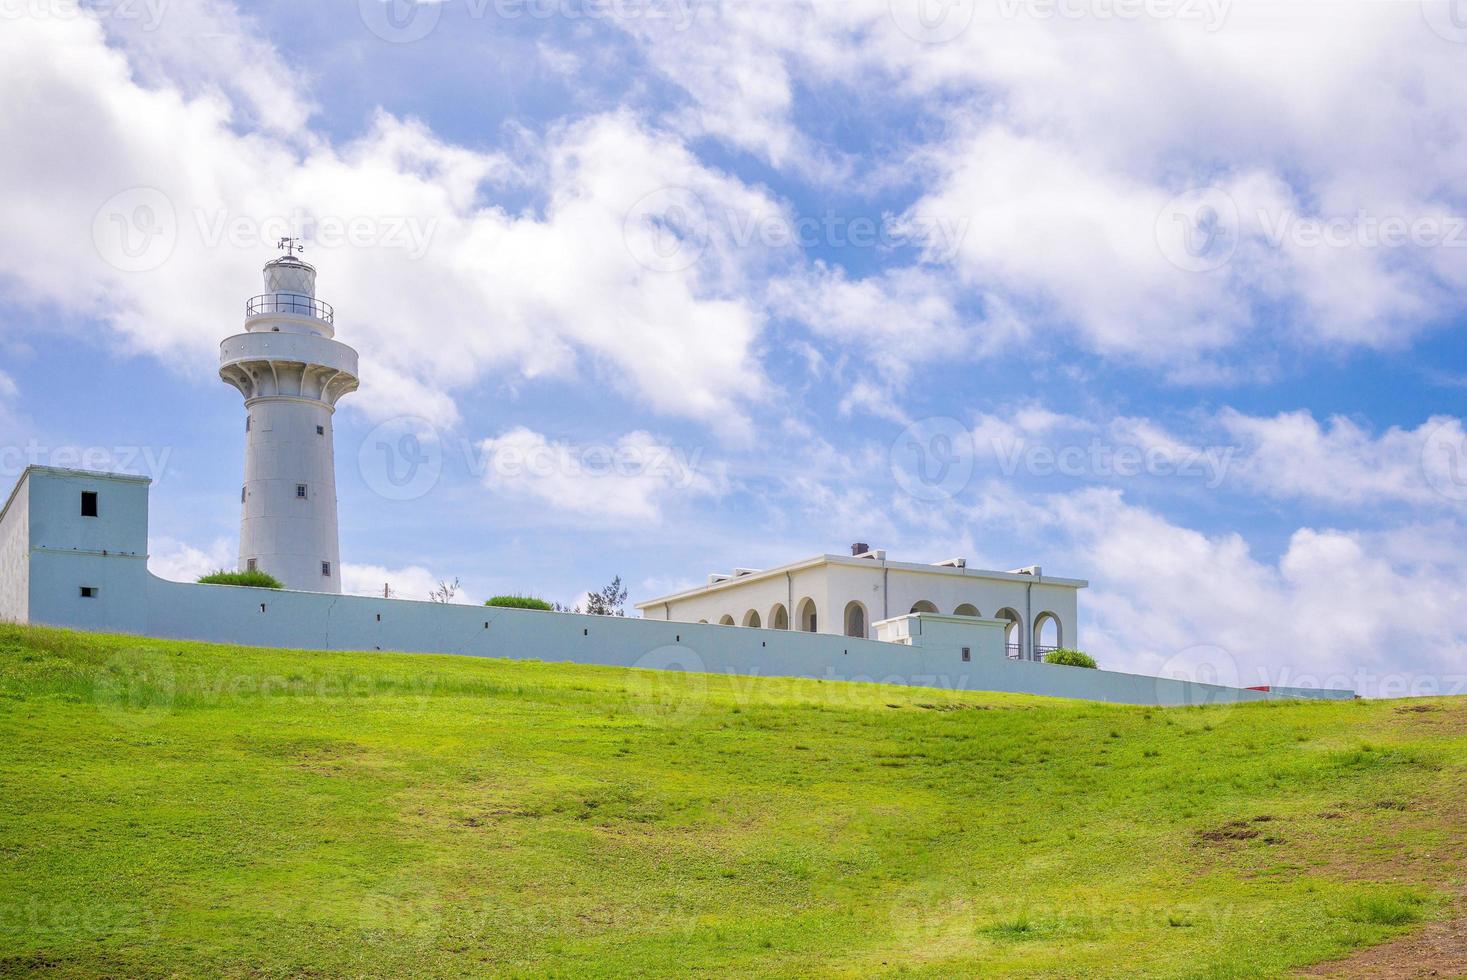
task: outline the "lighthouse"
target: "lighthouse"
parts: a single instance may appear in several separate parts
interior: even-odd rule
[[[221,343],[220,378],[243,394],[246,412],[244,477],[241,493],[239,570],[268,572],[290,590],[333,593],[342,592],[332,421],[337,400],[358,388],[358,354],[335,339],[333,307],[316,298],[316,268],[295,256],[303,247],[288,238],[279,245],[287,254],[264,265],[264,293],[247,300],[243,332]]]

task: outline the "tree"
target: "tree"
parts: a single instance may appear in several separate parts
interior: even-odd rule
[[[429,597],[432,602],[445,604],[453,602],[460,588],[460,580],[456,578],[450,583],[440,580],[439,586],[430,592]]]
[[[622,580],[618,574],[611,583],[598,592],[590,594],[587,601],[586,613],[592,615],[625,617],[624,606],[629,593],[622,585]]]

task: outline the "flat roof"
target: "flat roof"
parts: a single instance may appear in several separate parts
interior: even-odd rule
[[[641,610],[723,590],[802,570],[828,565],[841,565],[850,567],[895,570],[906,572],[1027,583],[1038,583],[1079,589],[1088,587],[1089,582],[1084,580],[1011,572],[877,559],[873,556],[851,556],[826,554],[769,569],[752,572],[635,604],[635,608]]]
[[[36,465],[30,465],[25,468],[17,479],[6,498],[4,506],[0,508],[0,521],[7,514],[21,487],[33,473],[65,477],[80,477],[95,480],[104,480],[151,485],[152,479],[148,477],[130,474],[112,473]]]

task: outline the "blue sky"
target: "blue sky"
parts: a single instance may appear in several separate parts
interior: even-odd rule
[[[1467,671],[1466,538],[1467,252],[1467,15],[1451,3],[1290,2],[861,0],[826,3],[332,0],[315,4],[16,5],[0,31],[0,75],[24,97],[0,107],[7,240],[0,242],[0,469],[85,457],[152,475],[154,570],[182,578],[234,561],[243,407],[213,370],[219,340],[238,330],[276,233],[303,234],[341,338],[363,354],[363,387],[337,413],[342,549],[349,585],[419,597],[439,579],[461,578],[467,600],[514,590],[566,601],[620,573],[637,600],[701,581],[709,571],[766,566],[866,541],[903,559],[1028,566],[1093,582],[1081,599],[1082,643],[1108,665],[1153,672],[1208,659],[1246,683],[1335,680],[1370,691],[1454,689]],[[440,473],[403,489],[387,476],[414,444]]]

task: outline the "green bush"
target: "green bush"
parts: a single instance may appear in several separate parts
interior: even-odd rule
[[[538,598],[523,596],[499,596],[486,601],[485,606],[543,611],[554,611],[553,605]]]
[[[198,578],[198,584],[223,585],[283,590],[283,583],[267,573],[259,571],[227,572],[221,570]]]
[[[1091,669],[1098,669],[1098,664],[1093,658],[1081,651],[1073,649],[1058,649],[1047,654],[1044,659],[1046,663]]]

